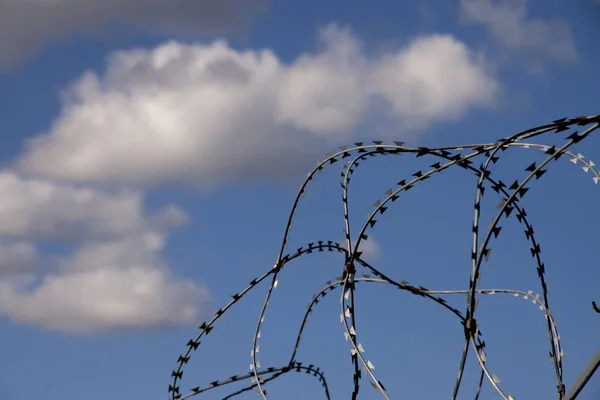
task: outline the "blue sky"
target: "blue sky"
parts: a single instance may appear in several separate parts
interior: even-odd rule
[[[587,0],[567,5],[557,0],[351,1],[211,0],[203,2],[151,0],[29,2],[10,0],[0,3],[0,160],[0,291],[1,335],[0,398],[97,399],[166,398],[171,371],[201,322],[208,319],[251,281],[272,267],[296,192],[306,175],[325,153],[359,140],[407,141],[407,145],[432,147],[493,141],[518,131],[564,117],[598,114],[600,56],[595,50],[600,4]],[[591,310],[591,300],[600,301],[600,270],[596,267],[598,185],[577,165],[561,158],[521,201],[541,243],[552,309],[565,351],[564,380],[568,388],[599,346],[600,316]],[[467,289],[476,176],[461,169],[447,171],[415,187],[391,207],[370,234],[364,257],[389,276],[433,289]],[[357,329],[369,359],[391,398],[448,398],[456,377],[464,337],[457,319],[436,304],[376,282],[357,285]],[[545,399],[557,396],[543,314],[531,301],[498,294],[480,299],[478,320],[485,338],[490,369],[502,380],[501,387],[521,399]],[[291,262],[281,274],[261,332],[261,367],[286,365],[311,294],[342,272],[343,256],[328,252],[304,256]],[[248,371],[252,337],[269,282],[263,282],[227,313],[198,349],[183,374],[182,391]],[[339,289],[319,303],[310,318],[296,359],[323,369],[333,398],[350,398],[352,380],[349,347],[339,322]],[[343,215],[338,163],[319,175],[300,204],[289,241],[289,252],[316,240],[343,241]],[[482,272],[481,287],[541,291],[522,225],[507,219]],[[399,180],[436,161],[407,156],[370,159],[355,172],[349,191],[353,233],[362,225],[374,202]],[[291,373],[266,386],[273,399],[325,398],[317,381],[304,374]],[[535,149],[512,149],[503,154],[493,173],[507,183],[527,176],[523,169],[544,155]],[[476,361],[470,359],[459,398],[472,398],[478,377]],[[597,132],[570,150],[599,160],[600,141]],[[500,197],[489,190],[482,206],[482,227],[492,218]],[[578,398],[595,400],[600,394],[600,379],[595,378]],[[363,378],[360,399],[383,398]],[[563,143],[560,134],[536,138],[541,144]],[[448,302],[464,312],[464,296],[448,296]],[[221,398],[230,392],[218,388],[198,397]],[[485,383],[481,399],[501,398]]]

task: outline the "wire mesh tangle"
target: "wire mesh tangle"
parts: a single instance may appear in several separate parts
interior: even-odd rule
[[[549,341],[550,358],[556,373],[556,385],[559,399],[567,399],[563,378],[563,352],[559,333],[549,306],[544,264],[534,230],[520,201],[529,189],[528,185],[542,177],[552,162],[565,158],[592,175],[593,182],[598,184],[600,177],[593,161],[585,159],[582,154],[569,151],[570,147],[587,137],[600,126],[600,115],[586,117],[564,118],[501,139],[494,143],[431,148],[425,147],[410,148],[395,140],[391,145],[376,140],[369,144],[359,142],[351,146],[341,146],[339,152],[327,154],[308,175],[301,187],[292,206],[275,265],[261,276],[254,279],[226,305],[217,311],[210,321],[202,323],[196,336],[188,342],[185,352],[179,356],[168,389],[170,400],[183,400],[235,382],[246,382],[246,386],[224,397],[229,399],[246,392],[255,391],[259,398],[267,399],[266,384],[289,372],[305,372],[317,378],[323,388],[325,398],[331,399],[323,370],[311,364],[307,365],[295,359],[306,322],[313,308],[326,293],[341,288],[340,300],[341,306],[340,319],[345,339],[349,344],[354,373],[352,399],[357,399],[362,378],[366,377],[384,399],[391,399],[384,385],[377,377],[374,366],[367,356],[355,329],[354,294],[356,284],[366,282],[384,283],[431,300],[448,310],[458,318],[464,329],[465,342],[457,378],[452,391],[452,400],[458,396],[469,349],[476,358],[480,371],[475,399],[479,398],[483,384],[488,382],[503,400],[516,400],[515,396],[502,387],[500,379],[488,368],[485,346],[475,315],[480,295],[506,294],[531,300],[544,314]],[[392,279],[361,258],[360,246],[386,210],[405,192],[421,182],[440,172],[457,166],[472,172],[478,177],[474,205],[474,216],[472,228],[471,270],[468,290],[433,290]],[[280,273],[288,262],[310,253],[323,251],[338,252],[344,256],[344,265],[338,278],[327,282],[313,297],[300,328],[290,360],[285,366],[262,368],[259,361],[261,330],[272,293],[277,287]],[[249,372],[183,391],[180,385],[186,365],[200,345],[201,339],[212,331],[217,320],[253,289],[269,277],[270,282],[254,333]],[[345,224],[345,241],[344,245],[331,241],[318,241],[299,248],[293,253],[285,254],[292,222],[304,194],[319,172],[337,162],[348,159],[341,172],[342,180],[341,185]],[[426,170],[418,171],[385,192],[385,198],[376,202],[372,211],[353,241],[351,237],[348,207],[348,187],[353,173],[361,162],[376,156],[398,154],[433,157],[436,161]],[[482,262],[490,256],[491,242],[501,234],[501,220],[512,216],[524,227],[541,287],[541,293],[508,289],[482,289],[478,287]],[[504,152],[511,147],[527,148],[544,152],[545,159],[538,164],[534,162],[524,170],[529,174],[522,180],[508,185],[492,176],[491,169]],[[480,207],[486,187],[491,189],[502,197],[497,213],[484,233],[480,227]],[[527,140],[546,134],[563,132],[564,144],[560,147],[532,143]],[[462,312],[446,303],[445,295],[464,295],[467,299],[466,311]],[[366,274],[356,275],[361,268]]]

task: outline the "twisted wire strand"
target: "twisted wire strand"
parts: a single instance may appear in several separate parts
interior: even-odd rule
[[[482,185],[487,165],[492,160],[495,153],[501,148],[508,148],[507,143],[536,136],[553,130],[562,131],[568,126],[576,124],[582,124],[581,120],[575,119],[565,122],[565,120],[556,121],[552,124],[528,130],[499,141],[492,154],[488,158],[479,179],[475,205],[474,233],[476,234],[480,200],[483,192]],[[419,171],[414,179],[407,183],[402,181],[398,183],[399,188],[382,201],[377,203],[374,211],[369,217],[358,235],[354,254],[358,252],[358,248],[366,230],[373,227],[377,221],[373,218],[378,212],[382,214],[388,207],[384,207],[388,201],[397,199],[400,192],[411,188],[418,182],[428,178],[433,174],[455,165],[455,162],[450,162],[427,172],[423,174]],[[570,145],[581,140],[598,127],[597,116],[585,120],[585,124],[592,122],[593,126],[580,135],[576,132],[569,136],[570,141],[558,151],[553,147],[552,157],[548,159],[538,168],[534,170],[522,185],[517,185],[514,192],[509,198],[509,203],[513,200],[515,195],[531,177],[553,158],[558,159]],[[475,296],[472,292],[467,312],[468,321],[472,322],[467,327],[465,348],[459,369],[459,376],[452,398],[456,399],[466,361],[468,348],[468,341],[473,339],[475,333],[478,329],[471,315],[474,311],[475,303]],[[480,364],[495,390],[506,400],[509,399],[498,386],[499,381],[496,377],[491,375],[478,356]],[[469,288],[473,288],[476,284],[473,280],[473,275],[478,280],[479,267],[481,263],[481,259],[474,265]],[[479,146],[479,151],[464,157],[457,156],[455,160],[470,158],[486,150],[484,146]],[[344,284],[344,292],[348,289],[353,290],[351,283],[351,273]],[[473,260],[477,259],[476,235],[474,235],[474,253]],[[369,365],[360,357],[365,370],[371,375]],[[381,384],[376,382],[378,389],[387,397]],[[421,148],[422,153],[426,154],[432,151],[427,148]],[[356,340],[351,340],[352,347],[357,351]],[[344,329],[349,333],[348,325],[344,322]],[[482,254],[489,253],[484,245]],[[492,230],[489,230],[486,243],[489,239]],[[545,307],[547,308],[547,296],[545,296]],[[551,357],[556,357],[552,348]],[[505,203],[501,212],[507,207]],[[496,227],[497,221],[491,227]],[[344,303],[344,297],[340,300]],[[351,256],[350,264],[353,261]]]
[[[590,133],[599,127],[597,122],[580,134],[576,132],[567,137],[567,143],[553,152],[537,167],[533,164],[526,169],[532,171],[521,183],[515,182],[511,187],[513,191],[499,211],[485,237],[478,255],[476,246],[472,255],[473,269],[470,281],[471,295],[467,310],[467,316],[472,321],[469,339],[473,341],[476,325],[474,318],[475,308],[475,290],[478,283],[477,279],[485,251],[491,239],[493,229],[497,226],[507,207],[513,206],[517,193],[521,199],[529,189],[524,187],[534,176],[537,181],[545,171],[541,169],[551,162],[559,159],[569,147],[585,138]],[[473,229],[473,243],[477,243],[480,199],[482,195],[483,181],[484,174],[481,174],[477,187],[475,207],[475,215]],[[546,289],[543,268],[539,258],[540,248],[538,244],[531,249],[532,256],[536,257],[540,270],[538,274],[542,283],[542,287]],[[556,362],[556,372],[559,382],[558,390],[559,400],[564,394],[565,388],[562,382],[562,375]],[[553,334],[548,319],[548,328],[551,335],[551,358],[556,359],[556,339]],[[510,400],[498,386],[499,380],[493,378],[491,382],[495,389],[505,400]],[[484,171],[486,171],[493,156],[502,146],[500,145],[491,153],[484,165]],[[491,377],[476,350],[476,356],[487,376]],[[543,290],[544,306],[549,310],[547,291]],[[516,140],[520,136],[516,135],[502,142],[506,143]],[[538,135],[543,132],[529,135],[531,136]]]
[[[271,367],[264,370],[259,373],[259,378],[263,384],[276,379],[280,376],[289,372],[304,372],[317,378],[324,390],[326,398],[329,400],[330,398],[327,382],[323,372],[318,368],[311,364],[308,366],[303,366],[301,362],[293,362],[283,367]],[[180,400],[184,400],[211,390],[231,384],[250,379],[254,382],[224,397],[224,400],[230,399],[243,393],[253,389],[258,385],[254,381],[254,374],[249,373],[241,376],[236,375],[224,380],[211,382],[208,386],[192,388],[190,393],[179,397]],[[264,379],[261,377],[265,375],[271,375]]]
[[[342,199],[344,207],[344,214],[346,233],[346,241],[349,254],[351,249],[348,198],[347,191],[350,180],[350,176],[353,172],[352,166],[358,167],[358,162],[369,157],[377,155],[400,154],[396,152],[390,151],[386,149],[367,152],[353,159],[345,168],[345,172],[341,172],[344,179],[342,183],[343,191]],[[497,182],[490,178],[490,173],[486,174],[481,168],[475,169],[463,160],[458,162],[463,168],[474,171],[476,175],[481,176],[494,185],[494,190],[509,197],[509,193],[503,189],[501,182]],[[527,229],[525,233],[532,232],[527,237],[532,243],[533,248],[538,247],[533,234],[533,227],[529,224],[524,209],[521,209],[515,200],[514,205],[518,212],[519,222],[525,224]],[[594,174],[594,181],[597,182],[598,173],[593,168],[594,164],[583,160],[581,154],[576,155],[568,151],[564,153],[573,157],[570,161],[575,163],[580,162],[584,164],[583,170],[586,172],[591,169]],[[550,147],[536,144],[530,144],[512,143],[508,146],[527,148],[534,147],[547,152]],[[561,384],[562,372],[561,352],[559,351],[553,361],[559,371],[559,385]],[[429,154],[438,156],[443,158],[450,159],[446,154],[439,154],[431,150]],[[537,256],[538,268],[542,265],[539,252],[535,255]],[[542,273],[540,277],[542,286],[545,291],[545,284]],[[355,376],[355,390],[352,394],[356,395],[358,390]],[[392,196],[391,188],[385,194]],[[500,229],[493,232],[497,238]],[[460,387],[460,374],[456,388]],[[417,176],[422,173],[419,171],[412,176]],[[367,235],[362,235],[361,239],[367,239]],[[439,166],[439,164],[435,164],[430,167]],[[349,308],[354,309],[353,303]],[[476,146],[463,146],[466,148]],[[490,255],[488,251],[486,258]],[[356,326],[353,321],[352,326]]]
[[[407,283],[401,283],[391,282],[386,279],[379,279],[367,277],[355,278],[355,283],[361,282],[380,283],[390,284],[402,290],[408,291],[415,295],[418,295],[432,300],[447,309],[458,317],[461,323],[464,323],[465,318],[459,310],[448,305],[445,299],[441,297],[433,296],[436,294],[446,295],[467,294],[470,290],[434,290],[418,288]],[[327,292],[334,290],[343,284],[343,280],[338,280],[334,282],[328,281],[326,286],[313,296],[313,300],[308,306],[297,337],[291,361],[292,362],[300,344],[301,338],[309,317],[315,307],[319,302],[319,298],[324,298]],[[521,294],[523,299],[527,300],[531,297],[532,303],[538,306],[541,311],[545,311],[537,293],[533,297],[533,291],[523,291],[511,289],[477,289],[477,293],[489,295],[500,294],[510,294],[517,298]],[[554,331],[557,332],[556,323],[550,314],[550,320]],[[482,377],[477,388],[477,393],[475,399],[477,399],[482,385]],[[486,362],[485,355],[482,361]],[[485,376],[482,370],[481,377]],[[546,312],[543,317],[547,317]]]
[[[372,386],[380,392],[384,398],[390,399],[383,384],[375,376],[373,363],[364,357],[364,347],[358,340],[354,308],[355,302],[354,288],[357,282],[375,282],[386,283],[430,299],[446,308],[458,317],[465,331],[465,342],[459,367],[459,374],[453,390],[452,399],[458,396],[470,343],[482,371],[475,398],[478,398],[485,376],[497,393],[505,400],[514,400],[512,394],[505,394],[496,375],[489,371],[480,329],[474,317],[479,295],[506,293],[532,300],[544,312],[551,346],[550,356],[556,371],[559,400],[564,394],[565,389],[562,380],[562,362],[563,352],[558,331],[549,306],[544,264],[541,259],[541,251],[526,213],[519,201],[529,189],[524,186],[533,179],[538,180],[546,172],[543,168],[554,160],[569,156],[574,164],[581,164],[585,173],[592,171],[594,183],[598,183],[600,177],[592,161],[585,160],[583,155],[570,152],[568,148],[584,139],[599,126],[600,116],[557,119],[550,124],[526,130],[493,143],[433,148],[422,147],[414,148],[404,147],[402,141],[391,145],[376,141],[370,146],[358,141],[352,149],[341,145],[341,152],[331,153],[310,172],[298,191],[289,216],[276,263],[269,271],[251,281],[245,289],[232,296],[232,300],[215,314],[211,320],[200,325],[198,335],[188,342],[186,352],[179,356],[177,368],[172,372],[173,381],[169,388],[171,400],[182,399],[234,382],[234,380],[213,382],[209,388],[200,388],[185,397],[180,394],[179,382],[182,378],[184,368],[199,345],[201,337],[209,334],[217,320],[246,294],[270,275],[271,281],[261,310],[253,337],[250,372],[235,381],[250,378],[253,384],[231,394],[228,398],[255,388],[258,396],[266,400],[267,394],[262,386],[301,364],[295,360],[306,321],[313,308],[329,289],[342,288],[340,301],[341,311],[340,319],[344,329],[344,336],[351,346],[351,356],[354,368],[352,398],[357,399],[362,371],[370,377]],[[456,165],[475,173],[478,177],[474,206],[472,258],[472,268],[468,290],[432,291],[421,286],[417,288],[404,281],[396,282],[363,260],[359,248],[362,241],[368,239],[366,231],[374,227],[379,216],[404,192],[436,174]],[[262,326],[273,290],[277,287],[279,273],[288,262],[303,255],[326,250],[343,253],[345,260],[342,275],[314,296],[301,325],[291,357],[286,367],[261,370],[257,357]],[[344,215],[345,248],[332,241],[311,243],[292,254],[283,255],[299,204],[316,174],[340,160],[351,157],[352,153],[358,153],[342,170],[342,199]],[[381,155],[400,155],[405,153],[417,156],[434,156],[447,160],[446,164],[434,163],[427,172],[417,171],[411,180],[402,179],[395,190],[389,189],[384,200],[378,200],[358,234],[353,246],[349,218],[348,187],[353,173],[362,161]],[[525,226],[525,236],[532,245],[531,252],[536,262],[542,295],[532,296],[533,291],[523,292],[512,289],[477,289],[483,261],[488,259],[491,251],[490,242],[500,234],[499,220],[504,216],[509,218],[513,210],[517,220]],[[525,170],[530,173],[520,184],[517,180],[509,187],[500,180],[491,179],[490,166],[499,160],[500,154],[511,148],[531,148],[538,149],[549,155],[540,165],[532,164]],[[492,220],[482,243],[478,247],[481,200],[485,191],[484,182],[489,183],[494,191],[503,196],[496,217]],[[590,126],[580,134],[576,131],[567,137],[566,143],[561,147],[521,142],[546,133],[567,131],[575,125]],[[467,308],[464,314],[447,304],[446,300],[436,295],[467,294]],[[356,265],[367,269],[378,278],[356,278]],[[473,167],[471,159],[483,155],[488,158],[478,167]],[[459,153],[465,150],[474,150],[466,155]],[[324,383],[326,395],[329,400],[328,389]],[[323,381],[325,376],[316,374]],[[260,377],[271,374],[265,379]]]
[[[343,191],[342,199],[344,207],[345,230],[347,247],[350,254],[351,250],[351,237],[349,220],[348,189],[350,179],[350,175],[354,172],[353,167],[358,168],[358,162],[368,157],[377,155],[402,154],[387,149],[379,150],[367,152],[356,157],[346,166],[342,176],[344,179],[342,183]],[[526,224],[526,234],[528,239],[532,241],[533,248],[538,247],[533,234],[533,228],[527,219],[525,211],[517,203],[515,198],[515,206],[520,223]],[[459,161],[459,163],[463,168],[474,171],[476,175],[484,176],[485,179],[494,185],[494,190],[507,196],[509,195],[507,191],[503,189],[501,182],[497,182],[490,178],[490,174],[485,174],[484,170],[474,168],[466,163]],[[592,167],[596,164],[584,160],[582,154],[577,155],[565,150],[565,154],[573,157],[570,161],[576,164],[578,162],[584,164],[583,170],[587,173],[590,169],[594,175],[594,183],[598,181],[598,172]],[[551,146],[540,145],[529,143],[509,143],[508,146],[526,148],[535,147],[547,153]],[[558,348],[557,356],[553,360],[559,371],[559,378],[562,378],[562,367],[561,352]],[[538,251],[536,258],[539,268],[544,268],[540,258],[540,254]],[[429,154],[449,159],[447,155],[443,154],[439,154],[432,151]],[[542,286],[545,292],[545,284],[542,273],[540,277]],[[496,238],[500,231],[500,227],[494,233]],[[391,196],[391,188],[385,193]],[[488,251],[486,258],[490,255]],[[361,237],[366,240],[366,236]],[[556,346],[560,346],[557,341]]]

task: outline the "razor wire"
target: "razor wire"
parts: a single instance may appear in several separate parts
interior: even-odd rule
[[[262,275],[254,279],[241,291],[231,296],[232,300],[214,314],[211,320],[200,324],[198,334],[187,342],[186,351],[179,356],[168,389],[170,400],[183,400],[237,382],[251,382],[223,399],[229,399],[254,389],[259,398],[267,399],[266,384],[290,372],[303,372],[317,378],[323,388],[326,400],[331,398],[324,373],[319,367],[298,361],[297,355],[303,333],[312,310],[330,292],[340,289],[340,319],[346,341],[350,343],[353,368],[353,400],[358,397],[363,372],[370,378],[371,384],[386,399],[390,399],[383,383],[374,375],[375,368],[358,338],[354,294],[356,283],[377,283],[390,285],[434,302],[456,316],[464,331],[465,341],[459,364],[458,376],[452,391],[452,400],[458,396],[467,359],[471,347],[481,370],[475,398],[479,398],[483,383],[487,380],[503,400],[516,400],[515,396],[501,387],[501,382],[497,375],[489,369],[482,332],[474,316],[481,295],[509,295],[531,301],[542,312],[547,324],[551,361],[555,368],[558,398],[563,400],[566,390],[563,381],[563,350],[556,322],[551,312],[540,245],[535,236],[535,232],[520,201],[530,189],[526,185],[541,178],[553,161],[566,158],[574,164],[579,164],[585,173],[591,173],[594,184],[598,184],[600,177],[593,161],[587,159],[580,153],[572,153],[569,148],[587,137],[600,126],[600,115],[586,117],[564,118],[501,139],[493,143],[432,148],[424,147],[411,148],[398,141],[388,144],[379,141],[354,143],[354,147],[341,146],[339,152],[327,154],[307,176],[296,196],[285,229],[278,257],[273,267]],[[468,289],[456,290],[433,290],[401,280],[394,280],[361,258],[360,246],[387,209],[405,192],[436,174],[457,166],[474,173],[478,178],[474,203],[474,215],[472,228],[471,271]],[[329,281],[314,294],[302,321],[290,358],[284,366],[261,368],[259,359],[261,330],[272,293],[277,288],[281,272],[288,263],[300,257],[325,251],[339,253],[345,258],[340,277]],[[185,367],[201,343],[201,339],[213,330],[216,322],[235,304],[270,276],[271,281],[262,306],[252,341],[250,371],[243,375],[237,375],[192,388],[186,393],[182,392],[180,385]],[[288,238],[299,204],[317,175],[329,166],[347,158],[352,160],[343,165],[341,180],[345,241],[344,245],[328,240],[311,242],[292,253],[284,254],[288,244]],[[404,154],[420,157],[428,156],[438,158],[427,170],[419,170],[386,191],[383,200],[378,200],[352,243],[348,189],[353,174],[360,165],[373,157]],[[478,288],[482,263],[489,258],[492,248],[491,243],[502,232],[501,219],[513,215],[524,228],[524,232],[534,259],[541,290],[537,292],[503,288],[491,289]],[[527,175],[522,181],[515,180],[510,186],[492,176],[491,169],[505,151],[512,148],[541,150],[547,157],[541,162],[529,165],[525,170]],[[487,187],[502,196],[497,213],[487,227],[487,232],[480,242],[480,212],[482,199]],[[582,127],[583,132],[574,131],[565,138],[565,143],[561,147],[525,142],[542,134],[568,132],[576,126]],[[448,304],[445,296],[466,295],[467,305],[464,313]],[[357,266],[369,272],[357,277]],[[484,158],[479,166],[474,166],[473,159]]]

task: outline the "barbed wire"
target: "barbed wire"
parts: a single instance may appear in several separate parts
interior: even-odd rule
[[[552,162],[566,157],[572,163],[581,165],[584,172],[592,174],[593,183],[599,184],[600,176],[593,161],[587,159],[580,153],[575,154],[568,149],[587,137],[600,126],[600,115],[588,117],[563,118],[548,124],[523,131],[493,143],[433,148],[423,147],[412,148],[404,146],[404,141],[386,145],[381,141],[373,141],[371,145],[358,142],[353,147],[341,146],[339,152],[327,154],[307,176],[296,196],[286,226],[277,260],[272,268],[250,282],[246,288],[231,296],[232,300],[216,312],[212,319],[201,324],[197,335],[188,341],[186,351],[179,356],[176,368],[171,372],[172,381],[168,389],[171,400],[182,400],[237,382],[250,381],[250,385],[231,393],[225,400],[254,389],[259,397],[267,399],[265,384],[292,371],[305,372],[317,378],[323,387],[326,399],[331,399],[323,370],[312,364],[305,365],[296,358],[304,329],[314,308],[328,293],[340,288],[340,319],[346,341],[350,343],[353,368],[353,400],[357,398],[363,373],[370,377],[371,385],[386,399],[390,399],[384,385],[374,374],[375,367],[366,354],[363,344],[358,339],[354,291],[357,283],[377,283],[390,285],[432,301],[456,316],[464,330],[465,340],[460,360],[458,376],[452,391],[452,400],[458,396],[470,348],[473,352],[481,370],[475,397],[478,400],[485,379],[504,400],[515,400],[514,396],[501,388],[501,380],[489,368],[482,332],[475,316],[480,295],[508,294],[530,301],[542,311],[546,320],[550,349],[549,354],[556,373],[556,385],[559,399],[565,399],[562,359],[564,355],[556,322],[551,312],[540,245],[535,236],[535,231],[520,201],[529,190],[528,184],[542,177]],[[435,290],[413,285],[404,280],[396,281],[365,261],[359,249],[384,213],[401,195],[419,183],[456,165],[478,176],[472,229],[471,270],[468,289],[446,290]],[[287,263],[306,255],[325,251],[342,253],[344,260],[344,266],[339,277],[329,281],[314,294],[302,321],[289,361],[282,367],[261,368],[259,360],[261,329],[273,291],[277,288],[281,272]],[[196,387],[183,394],[180,385],[185,367],[200,344],[200,340],[212,331],[216,322],[235,304],[269,276],[271,279],[254,333],[251,354],[250,372]],[[318,173],[341,160],[353,157],[342,167],[341,180],[345,241],[344,245],[331,241],[311,242],[292,253],[284,254],[288,244],[288,237],[301,200]],[[348,190],[353,174],[360,165],[373,157],[403,154],[434,157],[438,159],[425,170],[419,170],[387,190],[384,198],[375,201],[373,210],[352,241]],[[529,243],[541,289],[539,293],[505,288],[491,289],[478,288],[482,263],[490,258],[493,242],[502,232],[501,219],[515,216],[519,224],[523,225],[526,239]],[[534,162],[525,169],[527,176],[521,181],[516,180],[509,186],[499,179],[492,177],[491,169],[505,151],[512,148],[541,150],[547,157],[538,164]],[[485,236],[480,235],[481,203],[487,187],[501,196],[497,213],[489,224]],[[577,125],[585,128],[580,134],[577,130],[569,133],[561,147],[525,142],[542,134],[568,132]],[[464,312],[449,305],[444,296],[466,295],[467,306]],[[357,278],[357,265],[370,273]],[[485,157],[479,166],[474,166],[473,159]]]

